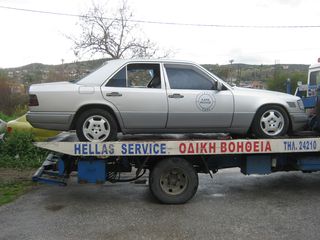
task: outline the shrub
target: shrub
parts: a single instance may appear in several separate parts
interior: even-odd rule
[[[28,109],[28,105],[22,104],[20,104],[16,106],[15,109],[14,114],[13,112],[14,119],[19,117],[27,113]]]
[[[0,167],[6,167],[22,169],[39,167],[44,160],[48,152],[42,149],[35,147],[32,142],[33,137],[32,133],[26,132],[13,132],[10,134],[8,134],[4,142],[0,142]]]

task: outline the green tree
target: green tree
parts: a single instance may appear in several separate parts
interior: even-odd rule
[[[284,92],[286,92],[286,88],[287,80],[290,79],[291,83],[291,94],[295,94],[294,93],[297,87],[297,83],[300,81],[304,84],[308,83],[307,82],[307,72],[302,72],[286,73],[282,73],[280,72],[276,74],[275,73],[273,77],[268,79],[267,82],[267,86],[269,90]]]

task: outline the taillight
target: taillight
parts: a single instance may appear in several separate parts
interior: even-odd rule
[[[29,106],[39,106],[39,103],[36,95],[34,94],[30,94],[29,97]]]

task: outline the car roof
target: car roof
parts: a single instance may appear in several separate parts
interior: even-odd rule
[[[164,58],[134,58],[130,59],[116,59],[108,60],[107,62],[115,61],[127,63],[132,62],[169,62],[186,63],[192,63],[191,61],[183,60],[170,59]]]
[[[180,60],[162,59],[116,59],[114,60],[109,60],[105,62],[102,66],[93,72],[83,78],[77,82],[77,84],[84,85],[95,86],[99,86],[108,79],[111,75],[119,70],[125,65],[131,63],[164,63],[195,64],[194,62]]]

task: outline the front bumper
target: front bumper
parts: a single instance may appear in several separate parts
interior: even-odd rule
[[[290,113],[290,115],[292,126],[292,131],[295,131],[300,130],[307,126],[308,121],[308,117],[307,113],[303,112],[299,112],[295,113]]]
[[[66,131],[70,130],[71,124],[73,119],[74,113],[66,112],[31,112],[29,111],[26,116],[27,121],[34,127],[36,128],[40,128],[52,130]]]

